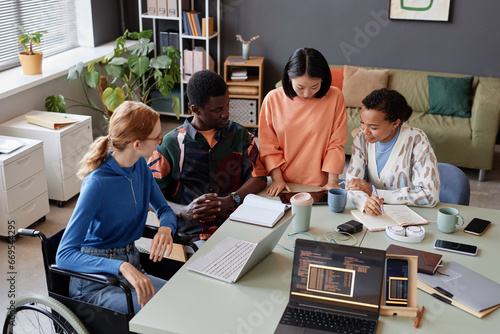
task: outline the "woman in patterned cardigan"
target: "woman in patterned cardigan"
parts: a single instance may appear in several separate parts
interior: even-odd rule
[[[402,95],[396,91],[383,88],[372,92],[362,101],[363,107],[360,112],[361,126],[354,139],[352,146],[352,154],[346,177],[347,183],[348,197],[359,210],[367,214],[377,216],[382,214],[382,203],[432,207],[439,202],[440,179],[438,169],[436,156],[425,133],[421,130],[404,124],[410,117],[412,113],[412,109]]]

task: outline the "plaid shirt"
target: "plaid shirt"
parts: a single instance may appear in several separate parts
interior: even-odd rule
[[[179,127],[167,134],[149,161],[149,166],[156,180],[166,199],[178,204],[187,205],[200,196],[207,193],[217,193],[219,197],[226,196],[237,190],[248,180],[252,177],[265,177],[267,173],[261,161],[254,137],[242,126],[231,121],[222,129],[217,131],[214,138],[218,142],[211,148],[204,136],[191,125],[192,118],[189,118]],[[195,239],[208,239],[228,216],[229,212],[219,215],[216,219],[202,223],[198,221],[189,221],[183,218],[179,218],[178,225],[178,231],[191,234]]]

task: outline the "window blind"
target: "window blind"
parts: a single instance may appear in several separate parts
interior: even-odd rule
[[[18,52],[24,51],[23,47],[17,42],[18,38],[22,33],[18,28],[13,26],[13,24],[21,25],[29,32],[34,32],[42,30],[48,31],[41,39],[41,45],[32,47],[36,51],[42,51],[45,57],[59,53],[73,48],[78,46],[75,3],[78,0],[0,0],[0,71],[20,65],[19,61]]]

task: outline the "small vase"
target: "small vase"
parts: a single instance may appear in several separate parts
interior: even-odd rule
[[[242,43],[242,59],[244,60],[248,60],[249,58],[249,50],[250,44],[248,43]]]

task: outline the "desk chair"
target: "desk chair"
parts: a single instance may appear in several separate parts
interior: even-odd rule
[[[104,333],[108,334],[115,333],[120,334],[129,332],[128,323],[134,315],[131,291],[128,285],[121,283],[117,276],[105,274],[87,274],[58,268],[55,262],[56,252],[64,231],[64,229],[47,239],[40,231],[28,229],[19,229],[19,235],[29,237],[39,237],[42,245],[42,252],[48,292],[48,296],[38,295],[29,295],[18,298],[12,310],[6,318],[3,329],[3,333],[18,333],[20,328],[28,333],[47,332],[54,333]],[[85,302],[73,300],[69,296],[69,285],[70,277],[75,277],[103,284],[103,286],[119,286],[125,294],[128,306],[128,313],[124,314]],[[168,280],[185,263],[164,258],[161,262],[151,262],[148,254],[140,253],[141,264],[144,270],[150,274]],[[158,228],[146,226],[143,236],[147,238],[153,237]]]
[[[445,163],[438,163],[438,168],[441,180],[439,202],[463,205],[469,205],[470,201],[470,183],[465,173],[459,168],[453,165]]]

